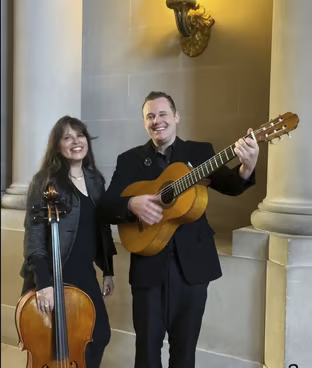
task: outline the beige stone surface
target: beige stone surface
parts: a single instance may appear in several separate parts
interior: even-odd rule
[[[112,174],[118,154],[136,145],[143,144],[149,139],[143,128],[141,108],[144,97],[152,90],[163,90],[173,96],[181,116],[178,132],[180,138],[212,142],[217,152],[233,143],[251,127],[256,128],[268,120],[269,108],[272,0],[254,0],[251,7],[248,0],[242,0],[238,4],[230,0],[221,2],[201,1],[217,22],[212,29],[209,45],[205,52],[197,58],[190,58],[182,53],[173,11],[167,8],[164,1],[154,2],[139,0],[128,2],[117,0],[113,2],[101,1],[85,2],[83,16],[84,31],[82,85],[82,117],[87,123],[92,135],[100,137],[93,143],[96,159],[108,181]],[[224,196],[211,190],[209,194],[209,204],[207,212],[210,222],[217,233],[227,233],[250,224],[250,215],[257,205],[265,197],[267,146],[262,144],[257,171],[257,186],[237,198]]]

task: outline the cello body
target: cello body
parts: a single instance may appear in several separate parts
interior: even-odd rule
[[[53,328],[54,324],[54,313],[44,314],[38,311],[36,303],[36,297],[35,290],[31,290],[24,294],[19,300],[16,307],[15,316],[15,321],[19,339],[19,347],[23,350],[27,350],[27,363],[26,368],[79,368],[85,368],[85,349],[88,342],[92,341],[92,337],[95,318],[95,309],[92,301],[88,295],[76,287],[65,285],[64,288],[69,353],[68,362],[68,366],[63,360],[63,366],[61,361],[56,360],[54,348],[55,329]]]

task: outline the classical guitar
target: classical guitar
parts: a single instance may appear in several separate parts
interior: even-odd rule
[[[156,180],[135,182],[129,186],[122,192],[121,196],[156,195],[161,199],[163,210],[163,218],[161,222],[152,226],[140,221],[124,224],[118,224],[118,230],[122,245],[127,251],[146,256],[151,256],[160,252],[166,245],[178,227],[182,224],[195,221],[200,218],[206,209],[208,202],[208,195],[206,186],[197,184],[203,179],[208,177],[222,166],[236,157],[234,150],[236,144],[233,144],[195,168],[190,168],[184,163],[179,162],[170,164]],[[288,112],[260,126],[260,128],[246,135],[244,139],[249,138],[257,140],[257,142],[269,142],[274,143],[276,138],[281,139],[282,136],[297,128],[299,121],[298,115]]]

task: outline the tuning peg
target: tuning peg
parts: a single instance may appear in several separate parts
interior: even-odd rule
[[[288,135],[290,139],[292,137],[290,133],[289,132],[287,133]]]
[[[279,139],[279,141],[282,141],[284,137],[282,136],[280,136]]]
[[[277,143],[273,140],[272,141],[271,139],[270,144],[274,144],[273,145]]]

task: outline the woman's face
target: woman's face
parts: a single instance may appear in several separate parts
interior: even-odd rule
[[[86,137],[80,132],[75,130],[68,124],[65,128],[61,139],[59,144],[59,148],[60,152],[69,162],[74,163],[82,161],[87,154],[88,150],[88,143]]]

